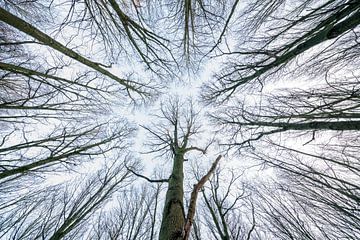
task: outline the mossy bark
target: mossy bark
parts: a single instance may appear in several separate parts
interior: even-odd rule
[[[178,240],[183,239],[183,236],[185,220],[184,206],[183,202],[184,196],[183,185],[184,175],[183,171],[184,153],[180,152],[180,153],[175,154],[173,166],[172,173],[169,179],[168,187],[163,213],[163,217],[159,236],[159,240]]]

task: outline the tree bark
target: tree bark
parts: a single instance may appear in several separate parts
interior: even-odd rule
[[[195,185],[193,190],[191,194],[190,205],[189,205],[187,217],[186,222],[184,229],[185,233],[184,240],[188,240],[189,238],[192,225],[196,210],[196,205],[198,193],[200,190],[208,180],[213,172],[215,171],[216,167],[222,156],[220,154],[213,163],[207,174],[201,178],[199,182]]]
[[[230,121],[227,123],[232,124],[237,124],[243,126],[261,126],[282,128],[284,131],[287,130],[328,130],[343,131],[356,130],[360,130],[360,121],[348,121],[328,122],[324,121],[302,122],[297,123],[279,122],[268,122],[262,121],[246,122],[242,122]]]
[[[175,154],[173,166],[172,173],[169,179],[168,188],[166,195],[165,203],[163,213],[163,217],[160,230],[159,240],[182,240],[185,222],[185,217],[183,200],[184,196],[183,185],[184,174],[183,171],[184,153],[181,151]]]

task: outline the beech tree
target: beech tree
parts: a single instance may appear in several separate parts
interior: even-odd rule
[[[214,119],[224,127],[221,131],[229,134],[229,141],[224,143],[230,151],[235,150],[242,155],[254,159],[259,163],[274,168],[277,176],[273,191],[266,191],[264,187],[258,190],[259,201],[260,205],[258,213],[263,222],[261,226],[281,239],[296,239],[300,238],[313,239],[335,239],[345,236],[350,239],[356,239],[358,229],[356,225],[357,217],[358,188],[355,183],[359,176],[359,169],[353,153],[357,151],[358,140],[356,132],[358,128],[357,109],[357,77],[352,76],[347,78],[334,79],[324,84],[318,84],[317,88],[295,89],[283,89],[262,96],[261,105],[255,102],[244,103],[213,115]],[[263,224],[267,221],[272,224]],[[345,232],[344,229],[353,229]]]
[[[258,193],[265,201],[259,200],[266,205],[260,208],[266,209],[267,219],[275,218],[273,231],[277,234],[283,235],[284,239],[292,235],[295,239],[301,236],[308,235],[307,239],[315,239],[319,238],[334,239],[344,236],[350,239],[356,239],[359,231],[357,210],[358,194],[359,189],[354,183],[358,177],[358,169],[352,160],[348,161],[343,160],[345,156],[349,157],[349,148],[344,152],[343,146],[331,145],[327,146],[322,146],[326,151],[318,155],[307,152],[294,149],[289,149],[285,146],[275,146],[282,152],[276,156],[256,154],[258,160],[266,161],[267,164],[274,166],[278,169],[280,176],[273,190],[267,191],[262,187]]]
[[[206,101],[222,103],[211,115],[220,132],[225,133],[228,138],[221,143],[232,153],[242,158],[252,159],[266,168],[272,168],[276,174],[274,192],[267,191],[262,188],[259,192],[259,207],[256,215],[261,227],[277,238],[284,239],[337,239],[343,237],[351,239],[356,238],[358,226],[353,226],[358,216],[356,206],[358,189],[353,183],[359,180],[357,160],[352,157],[357,148],[358,114],[357,94],[358,90],[358,72],[354,64],[358,58],[358,1],[299,1],[290,5],[285,1],[275,1],[271,3],[257,1],[244,6],[244,23],[237,28],[246,35],[235,46],[224,51],[219,50],[219,55],[225,59],[222,71],[218,72],[212,82],[205,83],[203,95]],[[289,77],[305,83],[296,89]],[[276,81],[280,79],[283,81],[279,87]],[[343,206],[344,201],[350,206]],[[259,95],[258,89],[263,90]]]
[[[51,62],[46,58],[32,51],[26,45],[38,43],[34,41],[21,39],[22,35],[2,22],[1,26],[3,34],[1,46],[2,50],[0,67],[1,71],[1,100],[0,104],[1,112],[0,120],[3,133],[1,137],[1,177],[1,181],[9,181],[30,173],[52,171],[74,166],[98,155],[107,153],[113,150],[126,148],[126,142],[135,128],[128,127],[125,119],[96,120],[92,117],[97,114],[110,112],[110,95],[117,95],[111,84],[107,84],[94,73],[87,71],[76,73],[68,78],[59,75],[64,73],[63,68],[67,67],[68,62]],[[16,5],[10,1],[3,4],[17,10],[27,16],[27,11],[31,12],[38,7],[37,3],[32,4],[26,1]],[[8,12],[0,15],[5,18],[7,16],[11,18],[16,16]],[[106,129],[113,123],[113,131],[107,133]],[[35,128],[43,128],[42,132],[37,134]],[[29,24],[20,19],[21,24]]]
[[[358,40],[359,10],[360,6],[358,1],[354,0],[344,1],[280,1],[254,1],[244,5],[239,11],[243,22],[239,22],[238,26],[234,27],[234,31],[242,34],[237,40],[235,48],[219,49],[218,57],[224,57],[224,66],[220,72],[215,74],[215,78],[204,85],[202,94],[206,101],[224,101],[235,95],[243,88],[248,89],[257,86],[261,88],[268,82],[280,78],[288,72],[294,71],[292,66],[296,65],[297,70],[294,75],[298,75],[310,72],[317,74],[354,63],[358,61]]]
[[[109,163],[112,165],[105,167],[86,179],[81,180],[77,178],[64,183],[43,188],[39,190],[33,187],[25,194],[19,192],[11,198],[7,198],[6,201],[2,201],[1,213],[2,217],[0,222],[1,238],[26,239],[36,239],[43,238],[52,239],[73,238],[77,238],[84,234],[89,226],[86,226],[89,220],[97,209],[103,205],[107,201],[113,193],[125,187],[132,181],[130,172],[126,169],[124,164],[116,165],[116,163]],[[128,164],[131,164],[129,160]]]
[[[202,191],[202,206],[201,210],[202,232],[205,232],[214,239],[235,239],[251,239],[251,237],[256,231],[256,225],[255,208],[250,197],[251,193],[241,178],[244,172],[237,173],[235,169],[230,170],[221,168],[216,170],[213,177],[210,182],[210,187],[205,187]]]
[[[213,114],[212,118],[226,128],[233,134],[238,134],[240,138],[233,137],[234,144],[241,145],[246,144],[259,139],[264,136],[284,132],[299,132],[303,135],[310,132],[312,135],[308,141],[314,140],[317,134],[326,131],[333,132],[353,131],[359,129],[358,112],[357,108],[358,102],[358,77],[354,76],[333,78],[324,84],[318,82],[318,86],[304,89],[279,89],[271,94],[262,94],[262,104],[255,103],[247,104],[241,101],[237,102],[237,106],[228,107]],[[244,141],[240,140],[243,137]]]
[[[60,239],[78,234],[79,224],[88,221],[98,208],[102,206],[118,188],[119,184],[130,177],[130,172],[122,170],[125,156],[135,128],[123,118],[112,118],[102,119],[96,116],[110,114],[114,97],[121,98],[120,89],[116,84],[110,83],[95,70],[72,70],[71,61],[54,55],[48,55],[46,51],[35,51],[46,45],[51,45],[67,56],[78,58],[86,64],[95,66],[93,61],[86,62],[86,59],[39,30],[33,24],[42,22],[46,27],[51,18],[48,8],[39,1],[6,1],[1,3],[1,18],[0,69],[1,82],[0,87],[0,127],[1,131],[0,144],[0,159],[1,225],[1,238],[26,239],[33,238]],[[79,176],[72,182],[57,184],[41,183],[45,180],[50,181],[62,174],[76,173],[84,167],[95,162],[104,166],[103,170],[91,176],[95,169],[81,175],[89,181],[81,185]],[[117,168],[105,164],[118,158]],[[25,34],[32,36],[35,40],[28,38]],[[120,175],[124,172],[124,179]],[[36,14],[41,10],[42,14]]]
[[[360,2],[356,0],[268,0],[248,1],[198,0],[194,1],[96,0],[3,0],[0,7],[0,238],[11,239],[222,239],[357,239],[360,234],[358,134],[360,128],[359,111],[359,44]],[[152,174],[144,157],[142,169],[137,152],[145,152],[161,163],[161,171],[148,177],[142,171]],[[142,141],[142,135],[136,135],[137,122],[147,122],[139,127],[147,132],[144,149],[137,149],[133,141]],[[190,88],[176,95],[172,90],[172,84],[187,84],[191,79],[191,88],[203,83],[198,92]],[[138,112],[152,112],[146,119],[138,119]],[[215,140],[206,141],[215,130],[219,137]],[[221,155],[226,155],[227,163],[219,167]],[[215,145],[221,154],[217,157],[209,144]],[[201,97],[184,101],[192,93]],[[208,63],[214,63],[215,67],[203,68]],[[214,70],[213,76],[203,72]],[[197,107],[197,100],[205,104]]]
[[[169,158],[173,161],[169,179],[153,180],[147,179],[151,182],[163,181],[168,183],[159,235],[159,239],[187,239],[190,233],[191,226],[195,212],[197,193],[208,179],[210,175],[215,169],[221,157],[220,155],[214,162],[208,173],[199,181],[198,185],[194,185],[194,190],[191,196],[187,217],[184,204],[184,169],[185,155],[191,151],[198,151],[205,154],[209,145],[203,148],[193,145],[193,142],[196,141],[196,136],[200,134],[199,113],[195,109],[191,100],[182,104],[179,99],[171,100],[167,103],[163,103],[160,110],[161,115],[157,116],[159,118],[159,122],[152,126],[143,126],[149,133],[150,138],[147,144],[150,150],[149,153],[156,153]]]
[[[117,195],[116,207],[113,207],[109,210],[103,210],[99,215],[88,236],[92,239],[155,239],[157,235],[156,227],[158,226],[157,222],[158,214],[159,195],[163,185],[160,183],[150,187],[149,184],[144,184],[138,189],[130,188],[120,192]]]

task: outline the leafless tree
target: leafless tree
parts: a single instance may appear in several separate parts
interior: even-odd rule
[[[210,182],[210,187],[203,188],[202,193],[203,198],[200,217],[202,224],[203,233],[206,233],[212,239],[229,239],[251,239],[252,234],[256,229],[255,208],[251,201],[250,193],[245,185],[245,183],[241,178],[244,172],[236,173],[238,170],[232,170],[221,168],[216,171]]]
[[[112,61],[117,61],[125,55],[128,61],[134,61],[134,52],[145,65],[148,69],[160,76],[167,73],[175,71],[176,63],[175,58],[171,50],[171,42],[165,38],[165,34],[160,31],[154,33],[153,28],[156,28],[156,24],[149,20],[150,16],[147,16],[146,5],[145,0],[137,4],[133,1],[117,1],[113,0],[95,1],[91,0],[79,1],[71,1],[65,0],[63,1],[56,1],[58,5],[66,8],[68,13],[62,21],[61,29],[68,27],[79,30],[86,33],[92,41],[101,44]]]
[[[177,98],[162,104],[160,111],[162,115],[157,115],[158,122],[151,126],[143,126],[149,133],[149,139],[147,144],[151,153],[157,153],[173,161],[170,178],[162,180],[168,182],[168,188],[166,194],[161,226],[159,235],[159,239],[186,239],[189,235],[195,211],[197,193],[215,169],[217,164],[220,159],[220,155],[216,160],[208,173],[200,180],[198,184],[194,186],[194,190],[190,202],[188,216],[185,216],[184,201],[184,168],[185,154],[191,151],[199,151],[205,155],[207,147],[203,148],[195,146],[196,136],[200,134],[199,113],[195,109],[191,100],[183,103]]]
[[[92,60],[68,47],[48,34],[42,31],[30,22],[27,21],[7,10],[2,6],[0,6],[0,10],[1,14],[0,20],[12,27],[16,29],[27,36],[35,39],[35,41],[26,39],[25,41],[22,39],[20,44],[25,43],[31,42],[46,46],[65,56],[66,56],[76,62],[83,64],[91,70],[109,79],[111,79],[121,86],[123,93],[129,97],[133,98],[132,93],[137,94],[141,96],[147,96],[151,93],[146,90],[148,84],[137,81],[130,80],[123,77],[120,77],[112,73],[108,70],[106,65]],[[151,88],[149,85],[149,91]]]
[[[359,233],[358,216],[358,188],[348,189],[353,182],[347,182],[352,178],[345,178],[338,175],[334,176],[328,171],[320,172],[316,169],[307,169],[303,167],[296,168],[286,163],[282,169],[281,180],[276,186],[269,189],[269,186],[258,189],[257,194],[260,197],[257,203],[259,210],[259,218],[263,219],[261,227],[281,239],[296,239],[300,238],[305,239],[337,239],[341,238],[352,239],[358,238]]]
[[[100,155],[105,155],[111,151],[124,151],[127,145],[128,138],[133,130],[125,126],[117,126],[117,130],[113,124],[114,132],[107,135],[104,128],[110,126],[106,123],[89,127],[81,130],[69,126],[64,128],[59,131],[55,130],[43,138],[28,140],[24,132],[23,141],[18,141],[16,144],[6,145],[0,149],[1,163],[0,179],[5,182],[10,180],[14,180],[19,177],[33,173],[37,173],[53,171],[63,169],[71,169],[71,166],[75,166]],[[3,145],[12,133],[3,137]],[[119,122],[114,123],[119,125]]]
[[[265,166],[275,170],[278,189],[273,191],[258,190],[259,200],[259,222],[263,224],[268,232],[281,239],[297,239],[301,238],[310,239],[336,239],[341,238],[356,239],[358,235],[358,217],[359,189],[356,183],[360,177],[358,159],[354,154],[358,149],[358,138],[357,133],[359,129],[358,112],[358,78],[356,74],[338,76],[328,75],[325,84],[316,78],[314,87],[307,87],[296,89],[283,88],[279,90],[273,90],[271,94],[262,94],[260,100],[241,101],[212,115],[213,119],[222,126],[221,131],[228,134],[228,138],[224,143],[230,150],[236,150],[242,157],[246,156]]]
[[[360,174],[357,156],[352,154],[358,150],[358,145],[353,132],[345,132],[334,136],[324,144],[317,139],[311,145],[310,149],[308,145],[298,146],[293,142],[278,144],[279,140],[274,137],[272,141],[269,136],[259,144],[252,143],[252,148],[240,152],[268,168],[273,168],[275,182],[269,181],[261,189],[253,188],[252,192],[257,194],[253,197],[257,222],[260,229],[281,239],[297,239],[301,238],[308,239],[337,239],[341,238],[356,239],[359,234],[359,210],[358,206],[359,200],[359,188],[357,184]]]
[[[131,174],[125,167],[124,163],[119,164],[112,162],[110,166],[106,166],[89,178],[81,179],[79,177],[64,183],[43,188],[39,190],[33,189],[29,189],[26,194],[18,192],[16,198],[10,199],[3,203],[1,209],[2,216],[0,226],[1,237],[15,239],[73,239],[79,237],[86,232],[89,227],[88,224],[93,217],[95,211],[105,204],[115,191],[125,187],[131,183]]]
[[[168,27],[172,34],[172,38],[181,50],[182,55],[186,56],[187,60],[192,60],[198,58],[202,58],[204,54],[211,52],[220,44],[228,29],[231,20],[234,16],[234,13],[239,1],[228,1],[218,0],[214,1],[202,0],[198,1],[188,0],[181,2],[166,1],[159,1],[159,5],[151,4],[151,1],[146,1],[153,11],[158,11],[162,15],[166,13],[165,17],[171,21]]]
[[[337,134],[345,131],[350,132],[359,130],[358,95],[359,85],[358,78],[354,76],[333,78],[332,81],[328,81],[324,84],[318,83],[316,87],[312,87],[303,89],[293,89],[283,88],[272,91],[272,94],[261,94],[261,103],[257,100],[247,102],[240,101],[232,106],[227,106],[211,115],[217,123],[225,127],[221,130],[226,131],[230,134],[231,138],[227,145],[234,145],[243,146],[267,136],[282,133],[291,133],[310,137],[304,144],[308,144],[316,139],[318,134],[320,139],[323,133],[327,132],[336,136]]]
[[[357,239],[360,234],[359,217],[360,174],[358,132],[360,128],[359,113],[359,72],[356,68],[359,62],[359,40],[360,4],[359,0],[284,0],[232,1],[214,0],[156,1],[134,0],[53,0],[3,0],[0,7],[0,238],[23,239],[182,239],[267,239]],[[141,127],[147,131],[147,153],[163,161],[161,177],[157,179],[143,175],[139,166],[128,155],[135,128],[125,117],[113,117],[120,109],[140,99],[147,100],[161,91],[159,86],[183,75],[183,67],[200,69],[200,63],[211,58],[222,67],[220,72],[204,83],[201,94],[206,103],[219,103],[210,116],[230,159],[244,159],[257,165],[258,175],[269,170],[273,173],[263,187],[245,180],[240,172],[227,168],[216,170],[222,155],[217,157],[205,173],[185,176],[187,161],[192,162],[193,158],[203,159],[211,143],[205,142],[202,125],[206,122],[192,100],[182,101],[173,96],[162,102],[151,123]],[[72,181],[52,183],[55,177],[64,174],[78,174],[91,164],[102,165],[103,169],[93,175],[93,168]],[[292,87],[298,79],[307,84],[298,88]],[[162,203],[161,186],[168,186]],[[148,185],[134,186],[144,179]],[[285,81],[280,90],[278,80]],[[185,202],[184,191],[190,194]],[[198,205],[198,193],[202,199]],[[162,214],[157,210],[163,206]]]
[[[113,157],[121,152],[125,154],[135,128],[124,119],[114,118],[101,119],[100,114],[104,116],[111,114],[112,99],[119,96],[116,92],[120,89],[114,84],[110,84],[97,73],[89,70],[72,71],[70,62],[61,58],[48,56],[42,51],[37,51],[36,46],[44,44],[39,40],[28,39],[26,35],[9,26],[15,22],[10,19],[17,18],[21,26],[30,26],[30,35],[37,31],[33,25],[41,23],[46,27],[51,20],[49,10],[44,5],[44,1],[9,1],[0,3],[6,13],[0,15],[6,19],[0,25],[0,118],[0,189],[2,197],[1,202],[6,202],[6,198],[29,187],[33,187],[34,192],[42,191],[41,179],[50,179],[51,175],[69,171],[75,171],[90,162],[101,161]],[[26,22],[13,14],[15,13],[25,19]]]
[[[91,60],[59,41],[54,37],[38,29],[40,18],[42,25],[45,29],[51,21],[50,14],[37,14],[39,9],[44,9],[43,1],[5,1],[1,3],[0,66],[0,120],[1,136],[0,149],[1,181],[0,185],[1,197],[1,238],[24,239],[60,239],[65,238],[72,239],[80,237],[86,230],[94,212],[121,186],[127,182],[131,173],[125,166],[123,159],[135,128],[123,118],[102,119],[101,115],[110,115],[113,99],[119,96],[118,92],[122,88],[131,91],[124,85],[126,81],[109,72],[104,65]],[[90,178],[90,172],[82,177],[89,180],[80,184],[80,179],[48,187],[46,182],[62,172],[76,172],[91,162],[96,162],[105,166],[103,170]],[[90,69],[74,71],[73,66],[74,62],[80,62]],[[60,53],[51,52],[49,56],[42,50],[45,45]],[[117,167],[107,165],[113,158],[118,158]],[[108,83],[107,77],[117,80],[117,83]],[[142,90],[136,87],[135,92],[142,94]],[[71,59],[62,58],[61,54]],[[133,166],[130,162],[126,166]],[[125,99],[120,96],[120,101]]]
[[[21,34],[1,22],[1,41],[0,46],[2,50],[0,54],[1,61],[0,66],[0,128],[2,132],[0,147],[1,181],[8,181],[30,173],[50,171],[76,165],[89,159],[96,155],[105,154],[111,150],[124,148],[127,144],[125,142],[133,130],[124,120],[106,121],[93,119],[98,113],[107,114],[111,111],[111,94],[116,95],[112,85],[108,85],[91,72],[85,71],[69,78],[61,76],[68,70],[67,63],[49,62],[45,59],[41,59],[41,56],[25,46],[32,42],[22,41]],[[37,7],[35,1],[32,6],[30,1],[24,1],[16,5],[14,1],[7,1],[3,4],[8,4],[21,12]],[[113,122],[113,131],[107,131]],[[43,129],[37,132],[36,128]]]
[[[115,205],[108,208],[108,210],[103,210],[99,215],[97,221],[93,226],[94,226],[89,235],[89,239],[126,239],[130,240],[141,239],[155,239],[157,235],[156,227],[160,225],[156,221],[158,215],[157,211],[160,191],[162,187],[161,183],[153,187],[147,184],[138,189],[132,187],[116,194],[118,197],[113,201]]]
[[[261,88],[265,82],[280,78],[293,69],[297,67],[296,75],[303,75],[311,71],[317,75],[334,67],[342,67],[355,64],[358,60],[359,46],[359,2],[354,0],[342,1],[314,1],[310,0],[292,1],[254,1],[244,5],[238,18],[239,26],[237,44],[234,48],[219,51],[219,55],[223,57],[225,63],[221,72],[217,73],[214,80],[205,84],[203,90],[204,99],[210,101],[216,100],[223,101],[228,99],[236,92],[242,88],[248,89],[257,83]]]

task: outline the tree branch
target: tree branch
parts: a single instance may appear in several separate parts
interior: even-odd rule
[[[158,179],[154,180],[147,177],[143,175],[137,173],[133,170],[126,166],[125,166],[128,171],[129,171],[138,177],[142,178],[148,181],[148,182],[155,183],[160,183],[167,182],[170,180],[168,179]]]
[[[201,178],[199,182],[195,185],[193,190],[191,194],[190,204],[188,210],[187,218],[185,223],[184,230],[185,231],[184,240],[188,240],[190,235],[190,232],[193,221],[195,215],[197,196],[199,191],[204,185],[208,180],[213,172],[215,171],[216,167],[222,156],[220,154],[213,163],[207,174]]]

